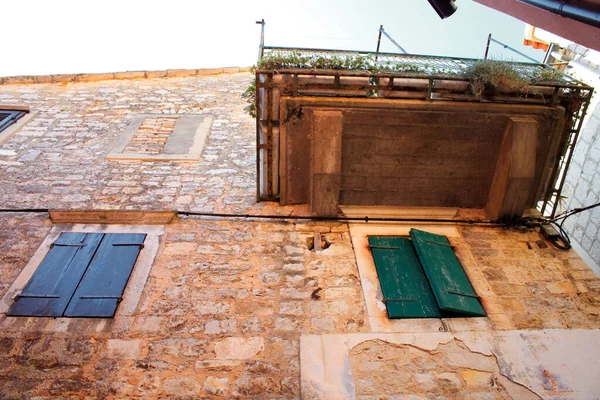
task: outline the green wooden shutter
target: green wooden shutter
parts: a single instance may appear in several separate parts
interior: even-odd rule
[[[113,317],[123,293],[146,236],[146,234],[105,234],[105,237],[73,296],[71,301],[64,314],[67,317]]]
[[[368,237],[369,243],[379,278],[389,318],[431,318],[440,316],[434,297],[421,267],[410,240],[406,238],[394,237]]]
[[[83,233],[62,233],[54,244],[25,287],[20,295],[18,295],[7,313],[8,316],[35,316],[58,317],[62,316],[81,278],[84,274],[102,239],[103,234]]]
[[[452,313],[448,316],[486,316],[476,294],[446,237],[411,228],[410,234],[415,249],[432,289],[440,310]]]

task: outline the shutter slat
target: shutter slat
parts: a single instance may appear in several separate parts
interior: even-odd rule
[[[369,243],[379,278],[389,318],[432,318],[439,317],[438,308],[430,288],[411,243],[407,238],[393,237],[369,237]]]
[[[115,313],[146,236],[145,234],[105,234],[105,237],[89,267],[86,272],[64,314],[69,317],[113,317]]]
[[[446,237],[415,229],[411,229],[410,234],[415,249],[427,277],[440,310],[448,312],[453,316],[485,316],[485,313],[471,284]]]
[[[33,275],[21,293],[15,299],[7,314],[11,316],[34,316],[61,317],[76,289],[78,284],[103,237],[103,234],[81,233],[69,233],[61,234]]]

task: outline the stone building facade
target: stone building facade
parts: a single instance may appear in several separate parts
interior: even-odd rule
[[[201,217],[181,214],[177,220],[162,224],[146,220],[111,225],[52,222],[45,209],[75,210],[158,211],[294,216],[308,214],[307,208],[256,202],[255,149],[255,121],[246,115],[240,95],[252,78],[246,71],[216,75],[159,77],[142,76],[94,81],[37,83],[10,81],[0,86],[0,104],[26,105],[33,117],[0,145],[0,208],[24,210],[0,214],[0,398],[123,399],[127,398],[386,399],[470,398],[476,399],[575,398],[600,398],[595,366],[600,354],[600,280],[574,252],[553,249],[537,232],[461,223],[393,224],[318,222],[297,219]],[[6,316],[5,312],[60,232],[143,232],[149,235],[114,318],[51,318]],[[411,226],[447,236],[482,302],[487,317],[408,320],[388,320],[364,239],[369,235],[403,235]],[[200,115],[212,121],[198,161],[106,160],[134,118],[142,113],[159,116]],[[322,250],[313,248],[316,233],[331,245]]]
[[[562,205],[567,210],[588,206],[600,201],[600,108],[598,96],[600,73],[600,52],[574,44],[569,44],[565,50],[566,56],[575,74],[595,88],[595,93],[588,111],[586,121],[574,150],[572,160],[567,174],[563,191],[564,200]],[[596,208],[573,216],[565,221],[565,227],[585,255],[589,256],[591,262],[595,263],[596,270],[600,269],[600,209]]]

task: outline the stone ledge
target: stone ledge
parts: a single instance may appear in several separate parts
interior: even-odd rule
[[[243,72],[248,72],[252,69],[249,67],[225,67],[223,68],[185,69],[175,69],[152,71],[131,71],[104,73],[61,74],[55,75],[38,75],[18,76],[0,77],[0,85],[25,84],[58,83],[83,82],[92,82],[104,80],[144,79],[171,77],[183,77],[228,74]]]

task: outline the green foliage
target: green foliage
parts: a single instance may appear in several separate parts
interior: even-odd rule
[[[543,68],[537,69],[533,72],[532,80],[531,78],[532,83],[547,82],[560,82],[563,78],[563,74],[559,71],[552,68]]]
[[[470,80],[472,93],[476,95],[481,95],[487,89],[500,86],[522,91],[525,91],[530,81],[522,76],[513,66],[510,62],[494,60],[478,60],[467,69],[465,74]]]
[[[251,117],[256,118],[256,81],[253,79],[251,82],[249,87],[243,92],[241,96],[249,104],[245,108],[245,110]],[[254,72],[254,68],[252,68],[250,72]]]
[[[553,83],[565,81],[562,73],[551,68],[537,68],[533,69],[521,68],[516,64],[508,61],[492,60],[479,60],[472,63],[468,67],[446,68],[430,64],[427,60],[417,59],[405,62],[398,62],[377,59],[372,55],[363,56],[359,55],[353,56],[344,54],[312,55],[304,55],[299,51],[292,51],[284,54],[278,53],[269,54],[262,58],[256,67],[261,70],[276,71],[290,69],[320,69],[368,72],[375,75],[380,73],[428,77],[459,77],[469,79],[471,93],[479,96],[498,87],[503,87],[527,94],[530,90],[530,86],[539,83]],[[256,118],[256,83],[254,80],[242,96],[249,104],[245,109],[252,117]],[[377,96],[377,90],[368,90],[366,94],[370,97]],[[375,85],[377,77],[372,77],[370,81],[371,85]]]
[[[373,56],[348,56],[332,55],[328,56],[316,55],[302,56],[300,52],[292,52],[286,55],[276,54],[271,54],[264,57],[258,64],[257,68],[265,70],[302,69],[323,69],[357,71],[364,71],[372,73],[404,73],[435,74],[438,72],[427,64],[421,65],[414,63],[397,63],[389,61],[379,61]]]

